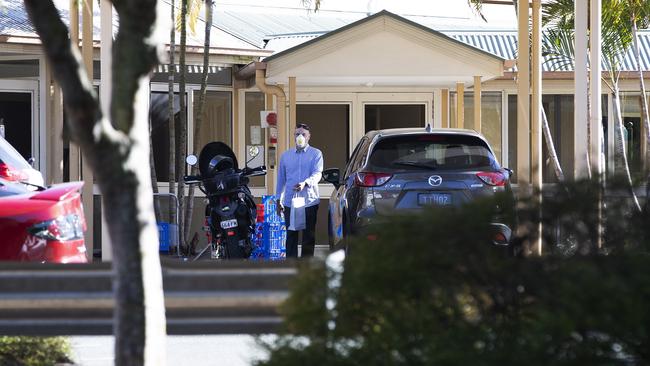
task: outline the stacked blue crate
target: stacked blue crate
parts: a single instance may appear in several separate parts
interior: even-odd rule
[[[255,246],[255,250],[251,256],[253,258],[274,260],[286,257],[286,250],[285,246],[286,236],[286,231],[283,217],[277,213],[277,207],[274,196],[262,196],[262,202],[264,206],[264,221],[256,223],[256,231],[253,236]]]

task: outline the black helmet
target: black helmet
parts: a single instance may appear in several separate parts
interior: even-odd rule
[[[199,156],[198,166],[201,176],[206,177],[210,176],[210,174],[214,174],[214,172],[210,173],[210,164],[212,160],[216,157],[220,155],[224,157],[229,157],[232,161],[233,168],[237,170],[238,164],[237,159],[233,151],[229,146],[222,142],[210,142],[204,146]]]
[[[229,169],[234,169],[234,163],[232,158],[225,156],[221,155],[217,155],[211,159],[208,165],[208,176],[213,176],[217,173],[224,170]]]

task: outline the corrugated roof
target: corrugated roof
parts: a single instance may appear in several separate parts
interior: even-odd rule
[[[3,0],[3,5],[0,9],[0,35],[13,36],[34,37],[38,37],[33,27],[26,11],[22,0]],[[217,27],[215,23],[212,29],[211,38],[211,46],[218,48],[249,50],[257,50],[261,48],[255,44],[251,43]],[[205,22],[202,13],[197,22],[196,29],[196,34],[191,34],[188,30],[187,45],[190,46],[203,47]],[[65,24],[69,26],[69,0],[55,0],[55,4]],[[94,9],[94,26],[93,37],[95,41],[100,39],[100,8],[95,4]],[[114,11],[113,25],[116,32],[119,25],[118,16]],[[180,40],[180,36],[177,31],[176,39],[177,45]],[[162,7],[169,11],[170,7]],[[215,14],[212,18],[216,20],[217,16]],[[167,13],[167,17],[170,18],[170,13]]]
[[[515,59],[517,54],[517,33],[514,31],[487,31],[475,30],[453,31],[443,30],[442,33],[464,43],[495,55],[507,59]],[[271,38],[265,47],[278,53],[306,42],[312,40],[326,33],[299,33],[295,34],[281,35]],[[641,69],[645,71],[650,71],[650,30],[639,30]],[[568,63],[558,64],[553,63],[550,56],[546,56],[543,66],[543,71],[573,71],[573,65]],[[620,63],[619,67],[623,71],[636,71],[634,55],[630,49]],[[602,66],[603,70],[607,70],[607,66],[603,61]]]

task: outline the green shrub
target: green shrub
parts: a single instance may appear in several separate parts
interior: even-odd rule
[[[15,337],[5,336],[0,336],[0,365],[5,366],[51,366],[60,363],[70,362],[70,344],[66,338],[58,337],[29,337],[19,336]]]
[[[561,188],[544,202],[542,222],[562,235],[544,235],[545,256],[539,257],[513,257],[489,243],[489,224],[496,213],[494,202],[480,202],[458,208],[440,210],[430,209],[420,215],[396,216],[371,228],[377,239],[358,238],[351,241],[340,288],[327,288],[327,280],[332,278],[322,262],[305,263],[282,310],[285,316],[284,331],[276,340],[264,344],[270,352],[270,358],[257,365],[525,365],[648,365],[650,360],[650,257],[647,252],[649,223],[647,213],[634,213],[619,197],[609,201],[604,218],[605,236],[604,247],[597,248],[595,232],[598,222],[595,210],[598,191],[589,181]],[[517,214],[520,227],[528,227],[540,209],[524,199]],[[523,246],[530,238],[523,229],[514,244]],[[336,299],[335,311],[328,311],[326,305],[328,294]]]

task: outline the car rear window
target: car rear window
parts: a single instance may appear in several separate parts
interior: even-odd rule
[[[486,143],[478,137],[467,135],[433,134],[413,135],[387,137],[379,141],[374,148],[369,159],[369,167],[376,169],[428,169],[453,170],[464,170],[485,168],[489,167],[498,168],[498,164]]]

